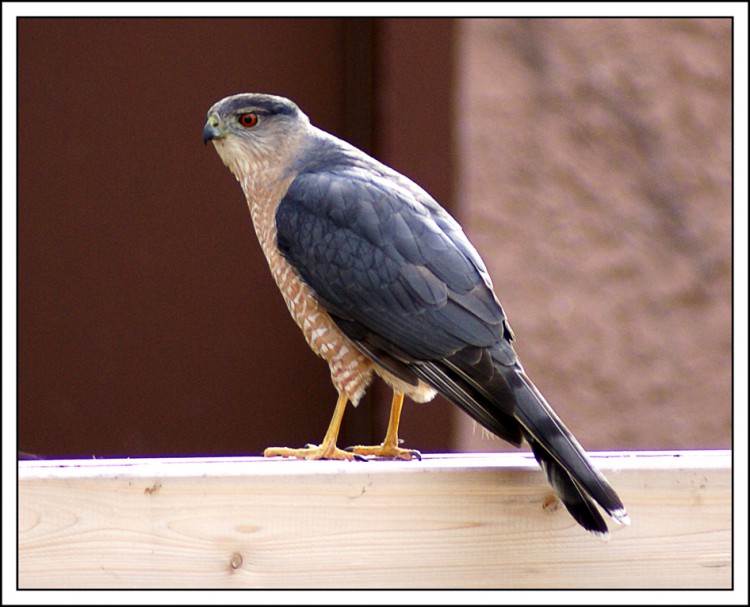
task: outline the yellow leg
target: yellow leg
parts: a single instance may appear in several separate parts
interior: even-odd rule
[[[343,416],[348,400],[346,394],[340,394],[338,398],[333,416],[323,440],[320,445],[309,445],[305,448],[297,449],[292,449],[284,447],[271,447],[264,450],[264,457],[272,457],[276,456],[301,458],[314,460],[319,459],[334,459],[343,460],[362,459],[354,454],[337,448],[336,444]]]
[[[398,429],[404,397],[403,393],[394,390],[388,427],[385,438],[382,444],[378,446],[357,446],[349,448],[348,451],[358,455],[367,455],[386,458],[392,458],[410,460],[413,458],[421,459],[421,455],[419,451],[399,448]]]

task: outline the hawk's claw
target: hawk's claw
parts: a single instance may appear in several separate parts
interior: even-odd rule
[[[335,444],[324,444],[319,445],[309,444],[304,448],[300,449],[292,449],[284,447],[271,447],[264,450],[263,457],[277,457],[292,458],[312,460],[359,460],[367,460],[360,455],[347,452],[336,447]]]
[[[405,449],[391,445],[382,444],[377,446],[352,446],[345,448],[345,451],[351,453],[358,459],[364,456],[371,456],[379,458],[408,460],[415,459],[421,462],[422,456],[418,450],[409,449]]]

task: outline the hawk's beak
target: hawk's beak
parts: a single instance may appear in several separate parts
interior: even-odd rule
[[[217,127],[207,122],[203,129],[203,141],[205,146],[210,140],[217,139],[221,136],[221,133]]]
[[[208,141],[220,138],[222,135],[222,133],[218,127],[220,121],[215,116],[211,116],[208,120],[203,129],[203,139],[204,145],[208,143]]]

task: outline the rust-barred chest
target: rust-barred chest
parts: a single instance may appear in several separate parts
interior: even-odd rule
[[[275,217],[276,209],[293,179],[280,180],[275,186],[258,185],[251,177],[241,183],[247,199],[256,233],[274,279],[293,318],[302,331],[311,349],[329,363],[333,383],[339,392],[345,393],[353,403],[357,403],[363,395],[371,380],[373,365],[337,327],[323,307],[318,303],[311,288],[302,280],[298,272],[283,256],[278,249]]]

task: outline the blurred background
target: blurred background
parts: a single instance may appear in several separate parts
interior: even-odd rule
[[[319,442],[336,402],[326,364],[310,351],[282,301],[259,248],[241,190],[214,150],[200,143],[207,108],[225,95],[248,91],[277,93],[294,99],[315,124],[359,146],[418,182],[459,219],[486,262],[516,334],[518,351],[527,371],[585,447],[594,450],[730,448],[732,433],[732,20],[726,19],[165,19],[26,18],[18,20],[18,446],[21,451],[46,457],[77,457],[260,454],[265,446]],[[439,398],[430,404],[406,404],[400,433],[407,446],[427,452],[506,450],[509,445],[485,436],[463,413]],[[381,442],[388,416],[390,392],[379,383],[344,419],[340,445]]]

